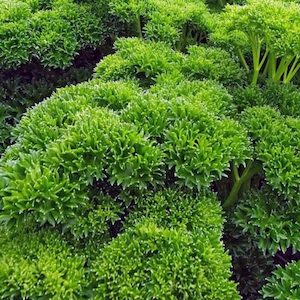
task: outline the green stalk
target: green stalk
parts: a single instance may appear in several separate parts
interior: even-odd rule
[[[183,51],[185,49],[187,42],[187,40],[189,32],[189,27],[187,22],[184,26],[182,34],[182,38],[181,49],[179,50]]]
[[[259,61],[260,58],[258,56],[258,68],[256,78],[254,78],[256,84],[258,76],[258,75],[264,65],[266,60],[269,55],[269,51],[268,48],[267,48],[261,60]],[[262,75],[265,76],[266,74],[269,62],[269,59],[268,59],[264,70]],[[254,82],[253,83],[254,85]]]
[[[277,60],[275,54],[271,52],[269,56],[268,64],[268,68],[269,78],[273,80],[275,76],[276,70]]]
[[[253,66],[253,75],[251,84],[253,85],[257,84],[258,77],[260,69],[260,64],[259,59],[260,61],[261,42],[255,37],[251,37],[253,38],[250,38],[252,45]]]
[[[296,57],[293,64],[290,69],[287,73],[283,81],[285,83],[289,83],[291,81],[298,71],[300,67],[300,62],[298,65],[299,58],[297,55]]]
[[[284,75],[284,79],[283,82],[286,83],[287,83],[288,77],[290,77],[293,73],[293,72],[295,69],[296,68],[299,57],[297,55],[290,69],[289,71],[287,67],[286,71]]]
[[[267,48],[266,50],[263,57],[260,62],[259,64],[259,68],[260,70],[263,66],[267,57],[268,57],[269,51]]]
[[[135,29],[136,33],[139,38],[143,39],[143,35],[142,31],[141,20],[139,15],[136,15],[135,22]]]
[[[196,45],[197,41],[195,37],[196,35],[193,36],[193,30],[192,26],[188,26],[187,24],[187,29],[188,29],[186,33],[185,39],[185,43],[184,47],[186,48],[189,43],[193,41]]]
[[[287,79],[283,82],[285,83],[289,83],[293,78],[299,70],[300,68],[300,64],[298,64],[294,71],[289,75],[291,76],[287,76]]]
[[[276,71],[275,76],[273,79],[275,81],[279,81],[286,70],[289,66],[292,61],[293,61],[294,57],[283,57]]]
[[[247,71],[248,73],[249,71],[249,67],[242,52],[240,48],[238,48],[237,51],[239,58],[242,64],[245,68]]]
[[[258,84],[257,83],[259,73],[259,69],[257,68],[258,67],[254,68],[252,79],[252,80],[251,84],[254,85]]]
[[[239,172],[237,167],[234,163],[233,168],[234,182],[236,182],[240,180]]]
[[[269,68],[270,60],[270,54],[266,64],[265,65],[264,70],[262,74],[264,77],[266,76]]]
[[[233,170],[235,181],[229,195],[225,201],[223,205],[223,209],[227,209],[231,207],[237,202],[239,193],[241,189],[241,188],[244,184],[246,187],[250,186],[251,179],[254,175],[258,174],[261,170],[261,166],[257,162],[251,161],[247,164],[247,165],[241,176],[240,177],[237,173],[237,167],[233,165]]]
[[[264,65],[267,58],[269,54],[269,51],[268,46],[266,49],[264,54],[262,58],[260,58],[261,56],[261,46],[262,42],[258,38],[254,36],[250,36],[250,40],[252,45],[253,67],[253,74],[252,83],[250,83],[254,85],[258,83],[257,82],[260,71]],[[268,61],[267,64],[269,63]]]
[[[283,75],[283,82],[286,83],[287,78],[288,74],[288,70],[289,71],[287,67]]]

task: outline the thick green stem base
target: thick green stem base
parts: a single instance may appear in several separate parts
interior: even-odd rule
[[[237,202],[240,191],[241,193],[241,188],[250,188],[251,178],[255,175],[261,172],[261,165],[257,162],[252,161],[247,164],[247,166],[240,177],[235,175],[235,181],[230,193],[223,205],[223,209],[228,209],[234,205]]]

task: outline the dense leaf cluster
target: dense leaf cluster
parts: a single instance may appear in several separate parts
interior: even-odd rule
[[[291,247],[294,252],[300,249],[299,243],[300,239],[299,231],[295,229],[299,227],[299,218],[300,214],[299,210],[299,206],[297,202],[290,201],[282,197],[277,196],[276,193],[266,190],[256,191],[250,193],[243,199],[236,212],[235,220],[237,224],[243,228],[243,231],[248,233],[257,243],[260,249],[271,254],[275,254],[279,249],[284,252]]]
[[[153,66],[148,64],[150,70],[160,77],[160,83],[153,85],[147,93],[143,93],[134,81],[103,82],[97,79],[80,85],[60,90],[49,99],[37,106],[24,117],[16,130],[17,143],[4,154],[1,170],[1,190],[3,217],[10,222],[21,221],[30,217],[42,224],[47,223],[69,225],[83,212],[93,208],[89,195],[89,186],[95,181],[107,180],[111,185],[116,185],[125,191],[132,193],[164,185],[169,173],[173,173],[174,185],[199,190],[208,188],[213,181],[221,178],[230,168],[231,164],[243,164],[251,155],[250,143],[245,130],[235,121],[227,118],[232,104],[232,99],[223,87],[211,81],[183,81],[166,100],[164,96],[167,90],[172,89],[172,84],[162,77],[172,64],[167,61],[161,55],[162,65],[155,60]],[[137,40],[121,40],[127,43],[133,42],[144,49],[144,55],[152,52],[154,43],[144,43]],[[209,110],[213,105],[215,113]],[[172,52],[176,59],[178,54]]]
[[[94,5],[86,3],[79,4],[72,0],[34,1],[22,1],[16,0],[12,1],[2,0],[0,4],[1,15],[0,16],[0,64],[1,68],[15,68],[34,59],[38,59],[45,67],[58,68],[64,68],[70,66],[74,58],[80,49],[87,47],[95,47],[103,42],[105,30],[104,25],[106,10],[104,4]]]
[[[0,122],[0,157],[7,146],[13,143],[12,130],[28,107],[43,100],[51,95],[54,90],[58,87],[64,86],[68,84],[72,84],[87,80],[92,73],[93,67],[87,64],[85,67],[79,66],[72,67],[67,70],[46,70],[38,64],[34,64],[24,66],[20,69],[12,71],[7,70],[3,70],[0,75],[1,84],[0,91],[0,109],[1,113]],[[30,72],[27,71],[29,67]]]
[[[198,198],[198,192],[206,193],[213,181],[225,176],[232,163],[242,164],[251,155],[250,144],[246,131],[238,123],[230,118],[233,106],[232,98],[223,86],[211,80],[180,79],[186,77],[180,62],[186,60],[184,56],[168,48],[166,44],[129,39],[123,39],[118,42],[125,45],[112,58],[120,56],[128,66],[127,73],[113,78],[93,79],[88,82],[58,90],[54,95],[27,112],[14,132],[16,143],[5,152],[1,162],[1,220],[10,228],[28,226],[55,226],[57,230],[64,232],[74,241],[108,240],[117,233],[125,218],[129,214],[126,230],[105,247],[93,262],[95,279],[88,279],[96,298],[103,299],[103,295],[119,298],[135,295],[141,297],[165,297],[238,299],[234,284],[229,279],[230,261],[220,242],[222,226],[221,210],[213,196]],[[155,209],[155,205],[147,206],[156,196],[146,197],[148,193],[159,192],[167,186],[177,189],[185,189],[192,196],[186,197],[171,190],[165,195],[156,194],[162,200],[155,213],[146,213],[146,209]],[[139,264],[153,248],[153,260],[149,266]],[[155,220],[153,216],[164,211],[172,220],[161,218]],[[128,51],[133,43],[144,51]],[[177,74],[178,83],[171,80],[168,73]],[[106,58],[98,67],[105,73]],[[136,280],[127,281],[128,274],[133,274]],[[110,66],[110,70],[117,74],[120,69]],[[169,272],[161,269],[162,260]],[[178,256],[183,258],[178,266]],[[147,270],[152,267],[150,278]],[[168,214],[173,201],[174,208]],[[144,220],[136,225],[135,220]],[[120,274],[119,264],[123,273],[125,277]],[[144,289],[139,289],[140,284],[144,284]],[[144,211],[140,217],[134,215]],[[128,273],[129,265],[134,268]],[[164,276],[156,282],[157,276]],[[159,51],[162,55],[154,56]],[[128,246],[125,252],[124,243]],[[115,281],[116,274],[120,275]]]
[[[270,186],[280,194],[290,199],[294,199],[298,202],[300,175],[300,159],[299,155],[300,135],[300,122],[299,118],[285,117],[275,110],[266,106],[264,107],[255,107],[247,109],[243,114],[243,122],[247,128],[256,146],[256,151],[257,159],[262,162],[266,180]]]
[[[54,232],[43,230],[38,232],[26,233],[26,231],[17,233],[13,232],[9,232],[1,227],[0,240],[1,244],[0,253],[0,293],[2,299],[66,299],[79,299],[86,293],[87,281],[87,277],[84,268],[85,259],[83,255],[76,253],[75,249],[62,239],[60,235]]]
[[[199,196],[168,190],[154,195],[142,196],[139,207],[131,216],[127,224],[128,228],[111,242],[105,245],[98,239],[94,239],[93,246],[86,244],[83,250],[78,243],[68,243],[52,230],[42,230],[30,233],[23,231],[10,233],[2,229],[0,237],[2,247],[0,251],[0,292],[3,299],[19,297],[24,298],[62,299],[66,297],[74,299],[96,299],[165,298],[176,299],[180,298],[215,299],[239,299],[234,283],[229,280],[230,257],[225,253],[220,239],[223,223],[220,206],[213,195]],[[98,220],[104,218],[98,214]],[[97,247],[102,247],[101,252]],[[154,206],[148,206],[148,202]]]
[[[186,1],[182,0],[152,0],[142,1],[144,0],[130,1],[114,0],[109,2],[110,12],[115,15],[123,22],[130,25],[138,36],[143,37],[143,35],[150,39],[163,41],[179,49],[183,49],[189,44],[201,41],[209,30],[210,26],[210,14],[203,0],[190,0]]]
[[[300,114],[300,90],[296,85],[292,84],[288,84],[276,83],[269,81],[262,87],[256,86],[248,86],[245,88],[240,87],[232,90],[234,102],[238,108],[239,111],[243,111],[245,109],[249,107],[258,106],[264,106],[268,105],[280,111],[281,114],[297,118]]]
[[[138,36],[117,38],[114,53],[103,58],[95,69],[94,77],[89,81],[59,89],[49,98],[27,111],[13,132],[14,144],[5,151],[0,161],[0,240],[4,246],[0,250],[0,298],[61,299],[239,299],[235,284],[229,279],[231,263],[222,243],[223,213],[227,218],[226,245],[233,257],[234,278],[240,281],[239,292],[247,299],[256,299],[267,275],[274,269],[271,257],[300,251],[299,236],[300,151],[299,93],[297,78],[299,68],[300,6],[294,1],[267,0],[229,1],[219,1],[218,7],[199,0],[89,1],[54,0],[50,1],[26,0],[13,2],[1,1],[0,32],[4,32],[0,44],[0,61],[4,68],[14,67],[37,58],[47,67],[67,67],[80,48],[98,46],[106,37],[104,22],[120,26],[119,34]],[[297,299],[299,266],[297,261],[275,271],[261,291],[264,298]],[[6,105],[2,105],[0,111],[0,132],[8,141],[7,129],[11,126]],[[12,56],[6,50],[12,45],[17,48]],[[243,270],[248,273],[241,278]]]
[[[97,282],[97,294],[106,295],[112,299],[142,298],[147,299],[163,298],[176,299],[239,299],[233,283],[228,281],[230,262],[221,245],[220,238],[222,227],[222,219],[220,215],[220,206],[212,196],[197,197],[168,190],[152,196],[141,199],[129,223],[134,223],[115,239],[104,249],[102,254],[95,262],[94,268],[98,277]]]
[[[158,75],[167,74],[172,74],[174,81],[180,75],[184,78],[203,80],[204,79],[210,79],[218,81],[225,85],[232,84],[241,84],[245,79],[245,74],[235,59],[230,56],[226,51],[218,48],[209,48],[201,46],[193,46],[189,47],[187,56],[181,53],[173,50],[166,44],[162,42],[145,41],[141,42],[139,38],[132,38],[126,39],[122,38],[115,43],[116,53],[105,57],[97,66],[95,72],[96,77],[106,80],[117,80],[123,78],[134,78],[140,81],[142,85],[149,86],[155,82]]]
[[[34,218],[37,222],[54,224],[59,223],[68,224],[84,211],[91,208],[87,190],[88,186],[95,180],[101,180],[107,177],[112,185],[116,183],[124,188],[133,189],[144,189],[148,183],[154,184],[161,175],[161,169],[163,161],[163,155],[161,150],[155,147],[140,134],[134,131],[129,124],[123,123],[111,113],[104,109],[88,108],[75,114],[76,121],[62,131],[57,139],[48,144],[45,150],[32,151],[16,161],[8,160],[2,171],[3,194],[2,195],[3,211],[8,210],[8,218],[22,219],[27,217]],[[21,205],[23,214],[19,214]]]
[[[300,286],[299,284],[300,280],[299,276],[300,261],[288,264],[285,268],[279,267],[268,280],[269,281],[263,289],[262,292],[264,299],[274,299],[278,300],[291,299],[298,299],[300,296]]]

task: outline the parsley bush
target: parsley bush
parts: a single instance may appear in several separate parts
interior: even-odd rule
[[[105,34],[105,5],[93,5],[86,3],[79,4],[74,1],[70,0],[36,1],[18,1],[20,0],[8,1],[0,1],[1,14],[0,19],[0,62],[1,68],[15,68],[34,59],[38,59],[45,67],[58,68],[65,68],[71,65],[74,58],[80,49],[87,47],[94,47],[104,42]]]
[[[130,217],[128,226],[125,232],[121,234],[105,248],[102,255],[95,262],[95,269],[97,276],[97,293],[107,295],[111,298],[162,298],[167,297],[171,299],[186,298],[211,299],[239,299],[233,283],[228,281],[230,261],[228,255],[224,253],[220,240],[223,223],[220,207],[214,196],[210,195],[196,197],[171,190],[166,190],[139,200],[137,207]],[[208,271],[206,265],[210,266]]]
[[[0,164],[0,298],[7,299],[216,299],[298,299],[299,252],[300,188],[299,57],[300,7],[297,1],[263,0],[232,1],[172,0],[101,1],[41,0],[4,1],[0,3],[0,64],[7,73],[18,74],[25,65],[39,64],[51,72],[56,68],[72,73],[74,59],[83,49],[96,48],[114,42],[114,46],[95,67],[93,77],[84,82],[59,88],[50,96],[26,111],[16,127],[9,133],[16,121],[13,117],[25,110],[14,105],[6,91],[6,80],[2,86],[4,100],[0,107],[1,158]],[[40,89],[35,89],[33,82],[32,103],[36,102]],[[17,103],[22,103],[24,94],[16,92]]]

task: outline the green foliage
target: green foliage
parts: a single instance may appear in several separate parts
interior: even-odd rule
[[[132,102],[124,112],[122,117],[128,122],[132,122],[147,134],[155,138],[164,152],[166,164],[170,169],[174,168],[175,174],[179,185],[197,189],[206,188],[214,181],[225,175],[224,172],[230,169],[230,162],[239,164],[244,162],[249,157],[251,152],[249,142],[244,129],[235,121],[228,119],[220,119],[215,115],[209,112],[205,106],[206,102],[211,103],[211,95],[208,91],[209,84],[206,83],[202,84],[200,82],[198,88],[202,86],[205,91],[202,96],[200,92],[195,98],[182,96],[167,100],[163,97],[159,97],[156,90],[154,95],[146,96],[138,102]],[[212,90],[215,86],[210,82]]]
[[[284,115],[295,117],[299,117],[300,113],[300,90],[296,85],[290,84],[275,83],[269,80],[264,86],[260,87],[251,85],[245,88],[241,88],[233,89],[233,96],[234,102],[240,111],[244,110],[248,107],[269,105],[277,109]]]
[[[233,97],[233,100],[237,107],[239,112],[241,112],[250,107],[269,105],[272,106],[273,104],[274,99],[272,97],[271,102],[272,103],[267,103],[267,101],[264,94],[263,89],[256,85],[249,85],[245,87],[239,87],[231,89],[231,93]]]
[[[174,169],[177,185],[200,189],[206,188],[215,180],[222,177],[232,162],[239,164],[249,157],[249,142],[245,132],[239,124],[229,119],[223,119],[224,115],[231,108],[231,98],[225,90],[213,82],[194,82],[184,81],[174,89],[174,94],[167,102],[163,96],[169,88],[166,84],[161,83],[147,95],[143,95],[133,81],[103,83],[96,79],[89,82],[60,90],[49,99],[37,106],[22,119],[15,132],[17,143],[5,152],[2,162],[2,185],[6,187],[2,192],[3,214],[7,220],[19,222],[25,218],[33,218],[42,223],[47,222],[51,224],[62,223],[69,226],[82,210],[85,217],[91,209],[88,193],[88,187],[94,179],[99,180],[107,178],[111,184],[118,184],[124,189],[144,189],[151,185],[162,184],[164,179],[164,169]],[[124,109],[121,114],[122,121],[113,113],[98,107],[107,106],[117,110]],[[215,105],[215,114],[208,112],[205,106],[212,107],[217,96],[221,105]],[[145,132],[151,142],[136,131]],[[57,203],[57,199],[63,199],[63,204]],[[23,214],[19,213],[21,204]],[[134,127],[126,123],[134,123]],[[220,113],[222,119],[217,118]],[[101,140],[101,144],[95,142]]]
[[[239,299],[234,282],[230,281],[230,260],[222,244],[223,217],[219,197],[225,210],[235,205],[234,217],[226,210],[234,225],[224,238],[234,258],[234,278],[241,282],[240,293],[249,299],[254,297],[272,268],[269,258],[279,250],[299,251],[300,163],[299,89],[290,83],[299,69],[299,5],[289,1],[269,0],[230,1],[221,13],[210,13],[202,0],[95,1],[91,0],[31,0],[0,1],[0,66],[4,69],[18,67],[23,64],[51,68],[51,76],[56,77],[54,68],[67,68],[81,49],[98,48],[104,40],[114,41],[118,35],[131,35],[130,25],[138,37],[116,39],[115,53],[107,56],[96,66],[94,78],[82,84],[61,89],[26,113],[10,138],[7,133],[26,104],[47,93],[42,72],[38,81],[29,79],[19,83],[17,77],[8,84],[7,76],[12,70],[2,71],[6,78],[1,91],[5,103],[0,108],[0,148],[13,141],[0,160],[0,222],[8,226],[0,230],[0,242],[4,245],[0,250],[0,298],[55,299]],[[290,289],[291,283],[275,284],[275,274],[264,289],[265,297],[278,297],[282,288]],[[252,84],[247,86],[246,74],[252,72]],[[234,50],[245,69],[241,69],[233,54]],[[210,31],[212,41],[223,48],[212,47],[208,37]],[[259,77],[272,79],[258,86]],[[10,110],[16,101],[21,104],[20,109]],[[289,273],[287,281],[292,282],[297,276]],[[34,92],[22,90],[39,85]],[[240,240],[229,244],[230,237]],[[22,73],[23,67],[11,74]],[[240,278],[243,270],[250,273]]]
[[[300,92],[299,88],[295,85],[291,84],[285,84],[269,82],[263,90],[263,94],[266,99],[266,104],[272,106],[276,107],[283,115],[291,116],[299,119],[300,113]]]
[[[24,63],[30,60],[30,52],[31,42],[29,34],[30,30],[29,24],[21,19],[21,20],[17,22],[13,22],[5,23],[0,24],[0,63],[2,68],[6,68],[15,67]],[[13,48],[15,51],[11,52]]]
[[[110,82],[104,83],[98,80],[92,80],[92,81],[60,89],[50,98],[36,106],[33,110],[28,111],[14,131],[14,137],[20,141],[12,148],[8,149],[6,157],[9,158],[17,159],[19,150],[25,153],[29,153],[31,149],[44,150],[47,148],[47,144],[59,138],[67,127],[75,122],[77,117],[77,113],[82,111],[89,107],[103,106],[107,106],[114,109],[118,109],[124,107],[129,102],[139,98],[139,90],[133,82]],[[39,126],[42,122],[43,126]]]
[[[120,218],[123,212],[121,206],[116,200],[109,196],[102,193],[93,194],[95,195],[91,195],[91,204],[89,208],[84,211],[84,214],[80,215],[70,223],[69,227],[70,231],[73,237],[78,240],[84,239],[88,239],[92,240],[95,239],[104,241],[110,239],[109,232],[109,226],[113,226]]]
[[[95,76],[104,80],[117,80],[127,78],[133,78],[139,80],[141,85],[148,86],[156,82],[157,77],[169,74],[172,74],[173,80],[178,80],[177,76],[182,76],[182,78],[199,79],[213,79],[226,85],[233,84],[239,84],[243,82],[245,78],[245,74],[236,61],[232,58],[228,52],[217,48],[207,48],[199,46],[193,46],[189,48],[189,55],[184,55],[179,52],[174,51],[163,42],[144,41],[137,38],[126,39],[122,38],[115,43],[116,53],[105,57],[98,65],[95,70]]]
[[[81,48],[105,46],[104,42],[107,43],[106,38],[107,37],[114,33],[114,31],[119,29],[117,24],[110,24],[109,21],[108,9],[107,4],[107,0],[91,1],[78,1],[62,0],[60,1],[55,1],[58,3],[52,8],[58,10],[61,17],[65,20],[71,25],[72,29],[77,41]]]
[[[258,159],[262,162],[266,180],[270,186],[288,199],[292,198],[297,199],[299,194],[300,182],[300,174],[299,170],[300,164],[299,150],[300,132],[300,121],[298,118],[284,117],[278,111],[266,106],[264,107],[255,107],[247,109],[242,115],[243,122],[250,134],[253,140],[256,145],[255,150]]]
[[[42,10],[51,9],[53,4],[55,0],[22,0],[22,2],[24,2],[30,6],[31,10],[31,11],[35,12],[39,10]],[[59,0],[58,1],[55,2],[59,2]]]
[[[252,83],[256,84],[259,74],[267,75],[271,80],[276,81],[290,82],[298,71],[300,67],[298,54],[300,49],[298,49],[300,34],[300,26],[299,19],[300,13],[299,4],[293,3],[286,3],[282,1],[274,0],[258,1],[260,0],[249,0],[246,5],[241,6],[235,5],[227,5],[224,10],[215,26],[215,30],[212,35],[212,39],[217,42],[234,47],[241,60],[248,71],[249,67],[245,59],[244,54],[252,51],[252,64],[251,69],[253,74]],[[280,14],[280,18],[276,17]]]
[[[113,13],[117,15],[123,22],[134,22],[136,18],[141,16],[145,14],[147,10],[148,6],[148,1],[143,1],[139,0],[133,1],[120,1],[116,0],[114,1],[110,1],[110,2],[109,6],[112,12]]]
[[[1,247],[0,250],[0,293],[2,299],[81,299],[85,292],[88,284],[84,267],[85,260],[84,256],[76,253],[75,249],[62,240],[60,235],[46,230],[42,230],[37,233],[18,232],[18,233],[9,232],[5,229],[1,227],[0,236]]]
[[[18,21],[20,19],[26,18],[30,16],[31,11],[30,6],[26,3],[27,2],[2,0],[0,4],[1,12],[0,21],[1,23],[8,22]]]
[[[141,298],[146,299],[162,298],[175,299],[239,299],[233,283],[228,281],[230,261],[228,256],[224,253],[222,248],[216,244],[211,245],[207,239],[191,235],[184,229],[170,229],[159,227],[149,219],[145,221],[116,238],[111,244],[104,248],[94,267],[97,275],[97,286],[95,299],[103,299],[107,297],[117,299]]]
[[[79,48],[71,27],[65,20],[63,20],[58,12],[49,10],[45,11],[42,11],[35,13],[31,20],[32,24],[32,29],[34,33],[33,41],[36,46],[36,51],[35,55],[39,58],[44,66],[62,68],[69,65],[73,58],[74,54]]]
[[[265,188],[264,190],[251,192],[244,197],[238,206],[235,213],[235,222],[242,227],[243,231],[250,235],[258,244],[259,248],[265,252],[273,254],[280,250],[284,252],[291,247],[295,251],[300,251],[300,234],[298,229],[300,225],[299,222],[300,214],[299,205],[295,202],[281,197]]]
[[[164,41],[172,45],[182,51],[188,45],[197,43],[203,39],[209,29],[209,19],[210,15],[202,0],[190,0],[186,1],[182,0],[163,1],[159,0],[151,0],[149,2],[151,6],[150,13],[145,17],[148,21],[144,28],[146,36],[151,39],[156,40]]]
[[[223,225],[223,221],[221,208],[214,194],[202,195],[195,195],[170,189],[167,190],[158,192],[154,194],[141,196],[136,203],[134,210],[130,212],[129,216],[125,223],[127,227],[132,226],[144,219],[151,219],[160,227],[178,229],[183,228],[195,234],[207,237],[211,240],[220,241]]]
[[[100,180],[107,178],[111,184],[115,183],[125,188],[142,190],[149,185],[155,185],[162,174],[163,153],[129,125],[121,122],[117,116],[105,109],[90,108],[76,114],[76,120],[73,125],[68,126],[58,139],[48,144],[46,150],[33,151],[18,157],[14,160],[10,159],[2,168],[2,174],[1,183],[4,188],[1,191],[3,211],[6,219],[11,222],[34,218],[39,224],[47,222],[53,225],[59,223],[68,224],[85,210],[89,209],[90,203],[87,193],[89,184],[95,179]]]
[[[238,124],[231,120],[220,121],[212,117],[204,111],[195,111],[196,107],[187,105],[187,107],[182,107],[182,117],[169,126],[165,133],[166,142],[163,146],[167,155],[167,162],[170,167],[175,167],[175,173],[179,178],[179,182],[183,185],[190,187],[196,187],[199,189],[203,186],[208,188],[209,184],[225,175],[224,172],[230,168],[230,162],[243,163],[249,154],[249,145],[248,140],[243,130]],[[194,116],[189,115],[185,115],[184,109],[196,112]]]
[[[117,16],[121,21],[132,26],[133,30],[139,37],[143,37],[143,33],[145,32],[146,37],[155,40],[163,41],[168,43],[179,49],[184,49],[188,44],[199,42],[209,29],[209,17],[210,15],[205,5],[202,0],[190,0],[186,1],[180,0],[171,1],[151,0],[145,1],[141,0],[133,1],[126,1],[114,0],[109,3],[110,9],[112,14]]]
[[[58,86],[73,82],[75,83],[86,78],[90,72],[86,69],[81,68],[77,69],[71,69],[64,74],[58,74],[54,81],[52,78],[53,74],[40,79],[33,77],[29,83],[21,77],[16,77],[12,80],[7,79],[3,82],[2,89],[0,87],[0,97],[4,104],[0,104],[0,157],[8,146],[13,144],[16,138],[13,134],[16,125],[19,121],[22,115],[26,109],[35,103],[39,102],[51,94],[57,85]]]
[[[183,98],[197,106],[206,107],[208,111],[221,118],[231,116],[235,113],[236,110],[232,98],[224,87],[216,82],[209,80],[195,80],[191,81],[186,79],[182,74],[176,74],[173,73],[169,74],[164,74],[157,78],[157,84],[151,87],[149,91],[151,95],[160,97],[166,100],[174,100],[177,98]]]
[[[165,44],[161,42],[143,41],[137,38],[126,39],[122,38],[115,43],[115,46],[117,53],[111,56],[107,56],[104,60],[100,62],[95,71],[96,72],[95,76],[104,80],[117,80],[127,78],[138,78],[144,85],[148,85],[152,84],[156,77],[161,74],[175,71],[179,69],[183,58],[182,54],[174,51]]]
[[[49,71],[35,65],[24,66],[25,70],[17,70],[14,72],[4,72],[0,74],[1,85],[0,90],[0,102],[11,107],[11,110],[15,112],[14,116],[18,117],[25,112],[28,107],[30,107],[51,95],[57,88],[76,83],[88,80],[92,73],[92,69],[90,66],[80,67],[72,67],[65,71],[59,70],[55,70]],[[27,73],[27,66],[33,73],[23,75],[22,72]]]
[[[204,79],[209,78],[223,83],[227,85],[235,85],[241,83],[245,78],[245,74],[236,61],[231,57],[229,53],[224,50],[216,48],[207,48],[199,46],[191,46],[188,50],[189,55],[186,58],[183,64],[183,72],[187,77],[197,79]]]
[[[223,87],[212,81],[195,81],[181,80],[182,76],[180,69],[184,56],[172,50],[166,44],[133,39],[120,39],[117,43],[118,52],[114,55],[126,59],[128,76],[121,75],[118,77],[132,77],[134,80],[112,81],[95,79],[87,83],[69,87],[61,90],[26,114],[14,132],[16,144],[7,150],[2,160],[1,174],[3,218],[11,225],[30,219],[42,224],[47,223],[54,225],[61,223],[78,238],[90,234],[86,229],[91,224],[95,224],[93,210],[102,209],[103,196],[94,203],[89,194],[90,188],[94,181],[107,180],[110,184],[120,187],[121,191],[131,193],[163,185],[166,178],[165,171],[173,173],[175,185],[199,190],[208,188],[213,182],[226,175],[232,164],[243,164],[251,155],[251,148],[245,130],[235,121],[228,118],[233,112],[232,98]],[[104,216],[99,223],[99,232],[104,232],[102,220],[117,220],[117,207],[108,207],[108,217]],[[134,81],[150,85],[154,80],[158,83],[144,94]],[[97,76],[106,73],[99,64]],[[177,81],[171,80],[168,74],[177,74]],[[100,108],[102,107],[115,110],[115,112]],[[82,216],[79,224],[74,221]],[[121,200],[127,202],[122,195]]]
[[[233,283],[228,280],[230,263],[228,255],[224,253],[219,239],[223,222],[220,217],[220,207],[214,200],[210,201],[209,197],[194,197],[172,191],[168,191],[143,199],[134,216],[135,223],[105,247],[103,251],[94,264],[97,279],[95,299],[103,299],[104,295],[109,298],[120,299],[138,298],[151,299],[239,299]],[[138,220],[141,215],[142,219]]]
[[[0,107],[1,114],[0,145],[0,157],[7,146],[11,144],[16,139],[12,135],[13,128],[16,125],[27,108],[50,96],[53,91],[58,87],[64,86],[68,84],[74,84],[86,80],[91,76],[93,68],[93,60],[90,55],[96,56],[94,51],[88,51],[81,55],[77,59],[76,65],[65,70],[47,70],[39,64],[28,64],[16,70],[3,70],[0,74],[1,85],[0,90]],[[88,63],[83,63],[87,56],[91,59]]]
[[[24,299],[28,298],[35,299],[42,297],[46,299],[87,299],[124,298],[139,297],[152,299],[156,297],[175,299],[181,298],[214,299],[239,299],[234,283],[229,280],[230,272],[230,258],[224,251],[220,240],[222,225],[220,206],[213,196],[194,196],[170,190],[141,199],[139,209],[133,214],[132,225],[110,243],[104,246],[95,239],[91,247],[104,247],[99,251],[92,250],[88,244],[81,251],[68,243],[58,234],[53,231],[43,229],[38,232],[27,231],[15,232],[1,228],[0,239],[1,243],[0,256],[0,292],[3,299],[15,298],[19,297]],[[95,209],[93,216],[99,214]],[[108,199],[107,204],[111,203],[112,199]],[[140,222],[136,220],[142,215]],[[92,221],[89,225],[96,224]],[[97,224],[95,230],[99,229]]]
[[[48,8],[49,1],[41,3],[38,1],[26,1],[28,2],[14,0],[13,3],[6,1],[1,1],[0,32],[0,64],[2,68],[15,68],[34,59],[38,59],[45,67],[60,68],[65,68],[71,65],[73,58],[77,55],[79,50],[88,47],[93,47],[101,44],[104,39],[104,31],[103,27],[105,19],[101,6],[85,4],[77,4],[70,0],[54,0]]]
[[[288,300],[299,299],[300,295],[300,284],[299,286],[300,278],[300,261],[296,262],[289,263],[285,268],[279,266],[278,269],[274,271],[272,277],[268,278],[268,283],[263,287],[262,292],[264,299]]]

